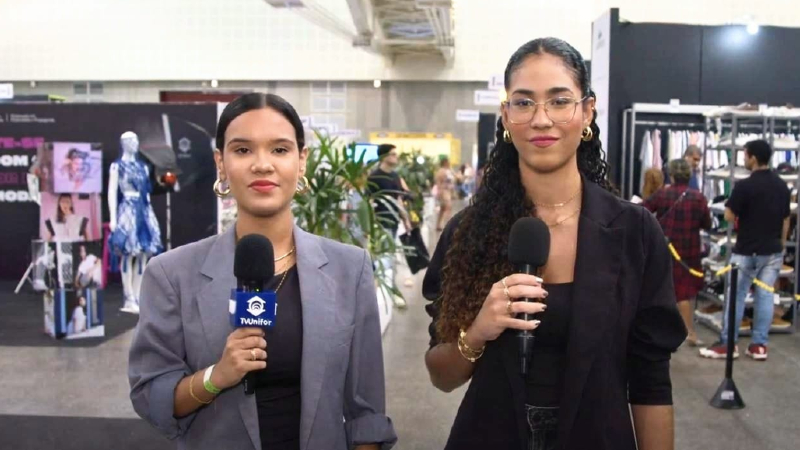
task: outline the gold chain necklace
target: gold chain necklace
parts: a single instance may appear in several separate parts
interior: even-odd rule
[[[568,216],[559,220],[552,224],[548,224],[549,229],[550,228],[554,228],[559,226],[576,215],[581,211],[581,207],[577,209],[572,213]]]
[[[274,262],[278,262],[288,257],[294,253],[296,249],[294,245],[291,250],[287,253],[274,260]]]
[[[579,189],[567,200],[563,202],[554,204],[538,203],[534,202],[534,205],[539,207],[554,208],[559,208],[564,206],[568,204],[574,200],[578,195],[581,191],[581,190],[580,186]]]

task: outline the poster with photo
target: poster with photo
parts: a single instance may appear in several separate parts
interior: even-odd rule
[[[33,265],[31,273],[33,287],[35,291],[45,291],[57,287],[56,256],[56,244],[40,240],[34,240],[31,245],[32,263]]]
[[[65,336],[68,339],[74,339],[92,337],[100,337],[104,336],[104,327],[101,322],[101,303],[96,289],[82,289],[80,290],[70,290],[64,291],[64,301],[65,307],[63,310],[65,316],[61,319],[66,319]]]
[[[73,278],[73,286],[77,289],[93,289],[102,288],[103,276],[102,256],[103,254],[103,242],[99,239],[98,241],[78,242],[72,244]]]
[[[42,192],[41,197],[40,224],[40,238],[46,241],[59,241],[63,242],[84,241],[89,241],[102,239],[101,230],[101,194],[71,194],[67,193],[57,194]]]
[[[58,287],[62,289],[71,289],[73,286],[74,273],[73,256],[72,243],[66,242],[58,242],[56,245],[56,264]]]
[[[102,151],[92,150],[92,143],[72,143],[54,142],[53,147],[53,184],[55,193],[102,193]]]

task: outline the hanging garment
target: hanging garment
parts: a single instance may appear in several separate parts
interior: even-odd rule
[[[646,130],[643,137],[640,152],[641,169],[640,172],[639,185],[637,190],[640,191],[644,184],[644,177],[645,173],[653,164],[653,144],[651,138],[651,134],[649,130]]]
[[[663,162],[661,150],[661,131],[656,129],[652,132],[653,154],[653,168],[658,168],[656,169],[662,170],[663,166]]]
[[[115,163],[118,169],[119,179],[118,193],[109,193],[109,195],[118,195],[117,218],[117,227],[111,234],[108,241],[110,249],[116,255],[158,254],[162,249],[159,225],[149,200],[149,194],[151,190],[148,173],[145,164],[139,161],[125,161],[118,159]]]

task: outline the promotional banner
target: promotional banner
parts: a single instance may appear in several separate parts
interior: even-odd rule
[[[63,190],[71,190],[73,203],[77,205],[94,194],[99,182],[102,193],[97,200],[101,209],[99,225],[108,221],[107,190],[108,168],[120,155],[120,136],[128,130],[137,133],[144,153],[172,152],[166,160],[175,162],[179,191],[172,194],[170,200],[172,212],[171,242],[174,247],[199,240],[216,232],[216,199],[211,190],[215,177],[212,143],[216,126],[217,104],[76,104],[0,104],[0,217],[14,219],[0,221],[0,279],[20,279],[32,259],[30,242],[41,234],[45,239],[39,214],[39,205],[32,201],[28,188],[27,176],[39,152],[49,145],[53,153],[44,152],[52,172],[43,184],[43,190],[57,194],[60,179]],[[166,236],[166,196],[154,191],[151,201],[162,230],[162,236]],[[55,233],[59,231],[52,216],[57,216],[57,199],[42,199],[51,203],[42,211],[49,211]],[[87,214],[90,239],[98,239],[97,228]],[[94,143],[87,155],[87,147],[69,143]],[[95,145],[102,149],[102,156],[92,152]],[[55,143],[66,143],[57,153]],[[95,165],[100,161],[102,169],[98,172]]]

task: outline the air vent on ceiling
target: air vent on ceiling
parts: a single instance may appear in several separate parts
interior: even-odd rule
[[[293,8],[304,7],[303,0],[265,0],[267,4],[277,8]]]

